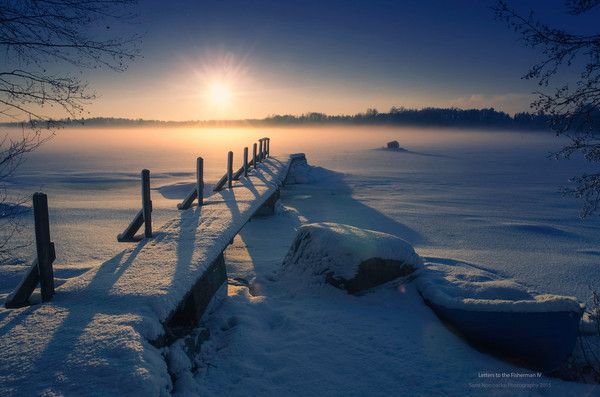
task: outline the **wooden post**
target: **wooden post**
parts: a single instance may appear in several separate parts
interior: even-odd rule
[[[16,308],[26,306],[31,295],[39,282],[43,301],[49,301],[55,292],[54,288],[53,263],[55,259],[55,248],[54,244],[50,239],[47,197],[44,193],[35,193],[32,198],[33,204],[36,242],[36,257],[22,280],[14,291],[5,299],[5,308]]]
[[[229,150],[227,160],[227,178],[228,188],[230,189],[232,188],[233,178],[233,152]]]
[[[259,147],[258,158],[261,163],[263,159],[262,155],[263,153],[263,138],[259,139]]]
[[[151,221],[152,203],[150,193],[150,170],[144,169],[141,173],[141,185],[142,207],[131,222],[124,231],[117,236],[117,240],[120,242],[127,242],[134,241],[135,234],[144,223],[145,227],[145,237],[149,238],[152,237],[152,219]]]
[[[196,164],[196,176],[197,178],[196,185],[181,203],[177,204],[177,208],[180,210],[184,210],[190,208],[194,200],[198,197],[198,206],[201,206],[203,203],[203,191],[204,187],[203,174],[203,161],[202,157],[198,157]]]
[[[198,206],[204,205],[203,204],[203,192],[204,188],[203,171],[203,160],[202,156],[197,158],[196,169],[196,178],[197,176],[196,187],[197,192]]]
[[[257,144],[255,143],[253,143],[253,164],[255,170],[257,167]]]
[[[244,177],[246,177],[247,179],[248,173],[248,147],[244,147],[243,158]]]
[[[37,253],[38,267],[42,300],[47,301],[51,299],[54,293],[54,280],[52,263],[55,257],[54,248],[54,244],[50,241],[49,222],[47,196],[42,193],[34,193],[33,198],[33,204],[35,224],[36,249]]]
[[[269,156],[270,158],[270,138],[267,138],[266,154],[268,158]]]
[[[144,225],[144,229],[145,237],[148,238],[152,237],[152,221],[151,219],[152,205],[150,193],[150,171],[146,169],[141,171],[142,183],[141,187],[142,191],[142,206]]]
[[[263,161],[266,157],[266,153],[267,139],[265,136],[263,139],[263,146],[262,155],[262,159]]]

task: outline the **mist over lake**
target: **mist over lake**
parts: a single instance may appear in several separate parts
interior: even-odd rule
[[[592,217],[583,221],[578,218],[580,207],[578,200],[561,197],[559,190],[577,172],[588,165],[582,160],[556,161],[547,157],[562,143],[548,132],[429,128],[366,127],[304,127],[261,129],[125,128],[67,128],[57,130],[54,138],[31,156],[19,172],[17,189],[27,196],[40,189],[49,194],[56,233],[59,260],[67,262],[94,262],[121,248],[113,243],[127,217],[139,207],[139,171],[144,168],[150,169],[155,222],[159,225],[177,214],[176,206],[193,184],[195,157],[204,157],[206,183],[213,184],[225,173],[227,149],[234,152],[234,168],[241,166],[242,147],[267,134],[272,140],[272,150],[279,155],[305,151],[311,163],[339,173],[347,187],[346,191],[333,192],[331,207],[335,211],[335,195],[348,196],[404,227],[400,230],[387,230],[397,232],[428,256],[466,260],[508,273],[536,287],[542,287],[553,293],[575,294],[584,301],[589,297],[588,285],[600,281],[589,269],[600,253],[597,249],[599,222]],[[357,212],[352,220],[361,226],[385,231],[385,226]],[[397,152],[382,150],[386,143],[396,139],[406,151]],[[310,197],[292,197],[289,205],[310,203]]]

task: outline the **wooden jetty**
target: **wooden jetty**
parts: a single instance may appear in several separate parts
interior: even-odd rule
[[[272,213],[292,162],[304,156],[273,158],[262,148],[235,178],[229,169],[227,180],[231,187],[213,192],[198,205],[190,205],[162,227],[146,233],[152,236],[129,246],[117,255],[82,275],[55,286],[55,294],[49,302],[15,309],[0,309],[0,329],[4,330],[0,343],[0,395],[134,395],[155,396],[168,394],[171,384],[165,352],[169,344],[196,326],[209,305],[226,292],[226,273],[223,252],[243,226],[254,216]],[[77,382],[84,373],[86,383]]]

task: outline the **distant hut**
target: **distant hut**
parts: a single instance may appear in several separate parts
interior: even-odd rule
[[[387,144],[387,148],[390,149],[400,149],[399,142],[394,140],[395,141],[388,142]]]

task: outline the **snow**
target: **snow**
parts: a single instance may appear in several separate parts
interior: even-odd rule
[[[302,223],[334,222],[395,235],[410,243],[426,262],[440,264],[458,261],[475,265],[531,289],[587,301],[591,287],[600,287],[599,258],[600,218],[578,219],[579,200],[561,197],[558,187],[568,185],[568,178],[590,169],[580,158],[558,163],[547,158],[548,152],[558,149],[562,143],[550,134],[441,129],[373,127],[336,128],[210,129],[65,129],[28,160],[14,184],[25,196],[39,190],[49,194],[52,237],[57,247],[56,275],[64,285],[88,271],[102,266],[117,279],[126,266],[105,267],[105,260],[123,250],[114,239],[139,207],[139,169],[152,169],[154,220],[158,226],[180,216],[175,207],[193,184],[196,155],[204,156],[206,182],[215,182],[224,173],[227,150],[234,150],[237,169],[242,148],[236,142],[250,142],[259,136],[270,136],[273,153],[304,151],[315,167],[306,167],[304,177],[282,190],[281,202],[286,209],[273,217],[254,219],[245,225],[225,253],[229,280],[229,299],[206,320],[212,336],[188,367],[186,363],[174,383],[173,395],[317,395],[355,395],[568,396],[595,395],[598,387],[541,376],[539,381],[507,381],[479,376],[488,373],[523,373],[527,371],[475,350],[446,328],[418,295],[415,281],[392,282],[355,297],[325,284],[320,288],[294,284],[281,273],[281,265]],[[60,337],[62,329],[71,330],[80,317],[91,326],[97,321],[86,320],[90,307],[65,307],[80,298],[81,294],[57,295],[51,304],[28,309],[47,314],[47,322],[36,323],[44,339],[31,330],[27,340],[41,352],[49,345],[49,356],[64,348],[69,352],[82,334]],[[155,373],[167,374],[166,354],[146,344],[138,330],[146,327],[148,334],[159,334],[161,324],[133,317],[114,322],[115,333],[133,329],[132,337],[110,345],[105,354],[121,359],[125,368],[142,358],[160,370]],[[114,394],[153,389],[151,384],[170,384],[170,379],[146,375],[142,371],[111,379]],[[0,267],[0,299],[10,292],[27,263],[16,261]],[[23,325],[22,318],[0,311],[0,333]],[[78,365],[72,364],[60,353],[63,360],[54,372],[68,373],[73,383],[80,372]],[[375,147],[395,138],[402,142],[405,152],[379,150]],[[36,372],[36,364],[16,359],[16,370],[28,375]],[[90,394],[94,382],[67,395]],[[31,241],[30,224],[18,241]],[[31,247],[23,249],[21,258],[29,258]],[[16,358],[19,350],[2,350]],[[144,349],[134,354],[129,345]]]
[[[485,270],[459,262],[450,264],[438,263],[427,263],[419,272],[417,279],[418,290],[423,296],[434,304],[448,308],[477,311],[514,312],[559,312],[559,311],[579,313],[583,310],[575,297],[546,294],[540,294],[520,284],[513,279],[509,279]]]
[[[313,276],[320,276],[324,278],[326,273],[332,273],[336,276],[349,280],[355,277],[359,271],[359,265],[366,260],[374,258],[398,261],[414,270],[422,266],[422,260],[415,252],[411,245],[398,237],[376,231],[361,229],[348,225],[323,222],[304,225],[300,228],[292,246],[283,262],[284,272],[291,272],[308,273]]]
[[[242,179],[230,190],[224,190],[210,196],[203,207],[192,207],[154,232],[154,236],[128,248],[102,264],[76,277],[69,278],[56,288],[56,294],[51,302],[15,310],[0,309],[0,352],[0,395],[62,394],[66,395],[96,393],[106,395],[166,395],[173,385],[162,352],[149,343],[163,334],[162,324],[182,300],[195,282],[225,248],[250,217],[282,183],[288,168],[288,161],[269,158],[253,171],[248,179]],[[169,356],[169,364],[178,372],[183,371],[181,356],[175,353]]]
[[[309,183],[315,181],[310,179],[310,167],[307,162],[304,154],[292,154],[289,158],[295,160],[290,167],[290,171],[286,179],[286,184],[304,184]]]
[[[313,184],[286,186],[281,195],[287,210],[275,216],[256,219],[246,225],[225,253],[229,279],[229,297],[220,309],[207,318],[204,325],[210,328],[211,337],[192,362],[199,370],[185,374],[186,384],[174,388],[174,395],[241,396],[251,393],[263,396],[298,395],[399,395],[422,396],[442,395],[459,396],[576,396],[593,394],[597,386],[567,382],[542,376],[537,379],[537,373],[513,366],[472,348],[448,329],[424,303],[412,278],[399,279],[376,288],[360,296],[350,295],[327,284],[313,285],[289,276],[282,264],[297,234],[318,210],[324,210],[322,217],[332,213],[320,204],[331,199],[328,188],[341,188],[329,177]],[[482,374],[490,372],[534,376],[527,380],[509,379],[513,386],[506,386],[508,380],[483,378]],[[311,167],[315,174],[323,171],[317,167]],[[290,201],[294,201],[296,208],[289,207]]]

